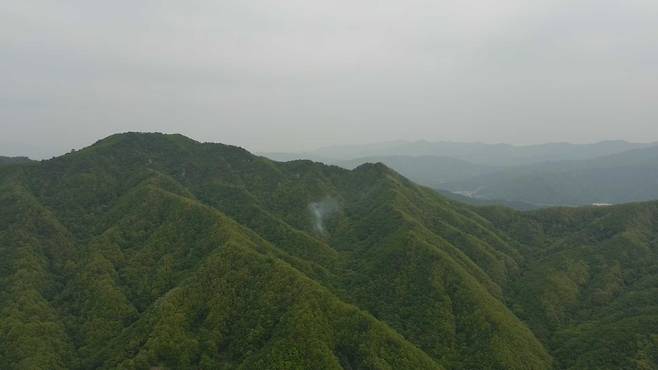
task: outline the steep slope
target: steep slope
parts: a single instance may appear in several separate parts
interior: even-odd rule
[[[63,226],[24,189],[16,185],[3,183],[0,178],[0,354],[0,369],[29,369],[64,368],[73,358],[73,345],[67,334],[64,320],[61,313],[53,302],[71,274],[73,269],[72,263],[73,243],[71,236]]]
[[[55,256],[48,254],[47,244],[34,241],[25,258],[39,260],[38,284],[17,295],[31,294],[43,308],[42,321],[51,331],[41,339],[44,330],[30,332],[30,318],[20,313],[11,314],[27,322],[2,321],[0,335],[26,335],[25,347],[15,348],[16,341],[0,341],[5,368],[30,368],[31,355],[23,350],[33,341],[47,341],[38,368],[114,368],[179,367],[310,368],[433,368],[548,369],[552,360],[534,334],[504,305],[503,289],[524,259],[511,241],[471,210],[442,199],[428,189],[420,188],[381,165],[366,165],[351,171],[306,161],[278,163],[252,155],[242,149],[218,144],[202,144],[178,135],[128,133],[107,138],[90,147],[49,161],[0,169],[5,199],[22,193],[56,228],[61,237],[45,228],[25,230],[26,238],[41,234],[67,253]],[[4,254],[18,255],[23,245],[15,232],[16,217],[35,223],[36,215],[23,205],[12,205],[2,218]],[[22,285],[21,260],[13,257],[2,265],[2,291],[13,292]],[[2,309],[11,311],[15,296],[2,295]]]
[[[187,197],[184,190],[158,176],[144,180],[119,197],[98,222],[106,227],[100,235],[78,239],[76,250],[70,251],[74,243],[62,226],[48,224],[48,214],[37,205],[19,203],[18,191],[6,192],[5,207],[8,226],[14,230],[3,230],[4,258],[1,332],[2,368],[147,368],[155,365],[171,368],[216,367],[277,368],[440,368],[438,364],[386,326],[353,306],[342,302],[325,289],[277,257],[283,253],[217,211]],[[30,220],[24,232],[17,228],[24,217]],[[59,266],[64,256],[71,256],[72,265]],[[42,234],[49,240],[35,239]],[[183,193],[175,194],[162,187]]]
[[[347,209],[349,220],[345,231],[339,233],[333,245],[349,245],[353,254],[350,264],[351,273],[347,285],[354,300],[379,318],[383,319],[431,355],[441,359],[452,368],[544,368],[550,360],[531,333],[507,309],[500,301],[501,293],[498,283],[506,281],[509,271],[516,269],[515,252],[494,232],[485,228],[472,215],[451,207],[448,203],[437,198],[432,191],[416,187],[382,165],[365,165],[356,170],[356,182],[375,177],[381,179],[365,194],[361,194],[358,206]]]
[[[65,295],[73,297],[87,291],[73,306],[84,308],[74,318],[85,318],[73,326],[82,329],[80,351],[83,368],[144,368],[155,365],[171,368],[187,368],[197,366],[205,368],[231,367],[262,368],[265,363],[271,368],[340,368],[341,360],[356,368],[368,367],[369,363],[385,368],[439,368],[430,358],[388,328],[354,307],[341,302],[326,290],[277,257],[281,252],[217,211],[188,198],[161,190],[149,184],[140,187],[121,201],[112,213],[121,216],[113,226],[89,244],[87,269]],[[96,285],[106,275],[107,289],[121,296],[110,295],[107,303],[90,297],[104,297]],[[115,303],[110,311],[96,309],[118,301],[123,302],[125,309],[118,309]],[[358,338],[350,337],[356,326],[365,327]],[[382,341],[385,351],[377,352],[373,346]],[[99,271],[98,262],[105,266],[106,271]],[[110,329],[100,333],[99,327]],[[138,199],[140,206],[133,206]],[[373,347],[359,345],[365,343]]]

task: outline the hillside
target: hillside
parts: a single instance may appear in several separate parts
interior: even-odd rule
[[[523,215],[503,208],[483,208],[478,211],[497,227],[526,246],[526,261],[532,261],[524,266],[521,273],[508,287],[507,299],[516,314],[527,323],[556,359],[556,369],[657,369],[658,363],[658,202],[600,208],[560,208],[531,212]]]
[[[634,150],[588,160],[556,162],[509,168],[486,174],[480,174],[467,179],[457,180],[439,185],[440,188],[452,191],[465,191],[472,193],[474,197],[486,199],[498,199],[528,203],[545,206],[558,205],[586,205],[596,203],[609,203],[613,204],[653,200],[658,199],[658,145],[647,148]]]
[[[520,213],[503,208],[474,208],[443,198],[430,189],[419,187],[382,164],[366,164],[350,170],[308,161],[275,162],[233,146],[197,142],[179,135],[126,133],[108,137],[86,148],[45,162],[0,167],[0,369],[190,368],[355,369],[649,369],[658,367],[656,328],[658,209],[654,203],[601,209],[551,210]]]

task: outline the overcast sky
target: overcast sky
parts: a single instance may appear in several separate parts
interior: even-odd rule
[[[658,0],[331,0],[191,0],[39,1],[5,1],[0,8],[0,154],[47,156],[84,146],[112,133],[126,131],[179,132],[203,141],[216,141],[244,146],[254,151],[297,151],[335,144],[364,143],[404,139],[531,143],[560,141],[583,142],[616,139],[645,142],[658,140]]]

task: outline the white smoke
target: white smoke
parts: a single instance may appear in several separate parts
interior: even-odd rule
[[[326,233],[325,223],[326,219],[339,210],[339,206],[338,202],[334,198],[327,197],[320,201],[310,203],[308,207],[312,217],[313,227],[316,232],[322,233]]]

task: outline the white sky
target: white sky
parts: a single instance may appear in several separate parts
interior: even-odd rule
[[[203,141],[216,141],[244,146],[255,151],[299,151],[326,145],[416,139],[521,143],[537,143],[555,141],[588,142],[610,139],[658,142],[658,2],[654,0],[442,0],[339,0],[318,2],[313,0],[67,1],[7,0],[0,7],[0,154],[43,156],[60,154],[116,132],[133,131],[179,132]]]

